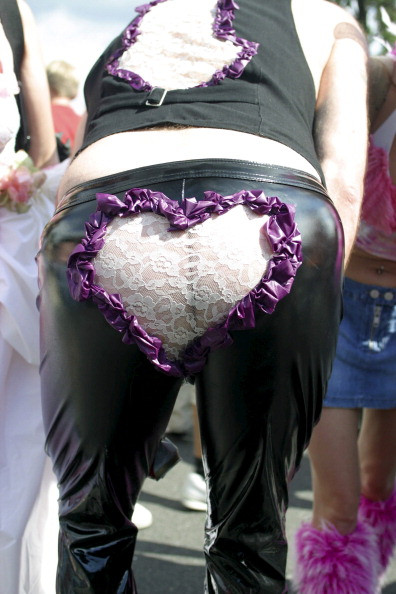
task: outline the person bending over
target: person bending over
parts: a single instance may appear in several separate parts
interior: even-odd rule
[[[206,593],[284,592],[287,549],[285,530],[288,488],[319,415],[334,354],[340,314],[344,247],[349,254],[357,224],[366,154],[366,49],[364,37],[354,19],[336,5],[319,0],[203,0],[155,0],[138,8],[134,19],[100,56],[85,82],[87,113],[83,142],[62,182],[57,212],[44,233],[40,257],[42,344],[42,391],[47,450],[52,459],[60,489],[60,556],[57,585],[58,593],[137,592],[131,568],[137,530],[129,519],[142,485],[163,453],[163,436],[181,383],[187,378],[195,382],[208,498],[205,533]]]

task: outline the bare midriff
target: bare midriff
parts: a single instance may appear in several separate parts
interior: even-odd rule
[[[60,198],[81,183],[119,172],[161,163],[199,159],[219,158],[244,160],[274,165],[278,165],[303,171],[319,179],[318,173],[308,161],[292,149],[278,142],[246,133],[232,130],[205,128],[160,127],[142,130],[129,131],[108,136],[90,145],[73,160],[61,183],[59,194]]]
[[[393,261],[375,256],[355,247],[348,263],[345,275],[355,281],[366,284],[370,284],[392,288],[396,288],[396,261]]]

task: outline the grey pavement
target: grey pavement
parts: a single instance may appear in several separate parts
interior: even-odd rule
[[[204,513],[184,510],[179,501],[181,488],[186,476],[192,469],[192,436],[188,434],[182,438],[172,436],[173,441],[178,445],[183,460],[160,481],[147,480],[139,501],[153,512],[153,526],[139,532],[134,567],[139,594],[203,594],[204,562],[202,551],[204,518]],[[303,463],[291,486],[290,503],[287,519],[287,531],[290,548],[287,572],[288,581],[291,577],[294,553],[293,548],[293,535],[300,522],[309,519],[312,502],[308,459],[304,457]],[[394,559],[381,594],[396,594],[396,560]],[[293,591],[289,583],[290,593]]]

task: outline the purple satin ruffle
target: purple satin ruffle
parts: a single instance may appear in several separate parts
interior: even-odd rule
[[[224,196],[212,191],[205,192],[205,199],[201,201],[191,198],[184,199],[180,202],[170,199],[162,193],[145,189],[135,188],[126,192],[123,202],[116,195],[97,193],[97,209],[86,224],[86,236],[74,250],[69,258],[67,274],[71,295],[77,301],[92,299],[110,324],[123,335],[123,342],[137,345],[150,361],[162,371],[173,376],[188,376],[201,370],[210,351],[232,343],[230,331],[255,327],[255,308],[269,314],[273,312],[279,300],[289,293],[297,270],[302,261],[301,238],[294,219],[294,207],[281,202],[278,197],[268,197],[260,190],[242,191],[230,196]],[[110,294],[94,282],[95,274],[94,259],[104,244],[108,224],[115,217],[127,217],[139,213],[150,211],[166,217],[170,224],[169,231],[184,230],[204,221],[213,214],[221,215],[240,204],[249,206],[256,213],[270,216],[263,226],[263,232],[267,234],[274,254],[261,281],[241,300],[230,310],[224,322],[208,330],[189,344],[183,354],[183,360],[173,361],[167,358],[160,339],[149,335],[140,325],[136,316],[128,314],[119,294]]]
[[[237,37],[234,29],[232,23],[235,17],[235,10],[239,9],[238,4],[233,0],[219,0],[217,4],[217,12],[213,28],[214,34],[218,39],[231,41],[236,46],[240,46],[241,50],[234,61],[231,65],[225,65],[221,70],[217,70],[209,81],[201,83],[198,87],[206,87],[218,84],[222,80],[227,77],[233,79],[240,77],[252,57],[257,54],[259,43],[250,41]],[[153,86],[136,73],[119,67],[119,59],[126,50],[137,41],[137,37],[141,34],[139,27],[144,17],[154,6],[168,0],[154,0],[151,2],[140,6],[135,9],[138,15],[125,30],[122,41],[122,47],[115,52],[111,57],[106,67],[107,71],[114,76],[121,78],[129,83],[131,87],[138,91],[151,91]]]

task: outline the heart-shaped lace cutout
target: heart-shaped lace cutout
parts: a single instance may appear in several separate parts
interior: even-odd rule
[[[71,296],[78,301],[92,299],[113,328],[122,334],[124,343],[136,344],[154,365],[167,374],[178,376],[195,374],[201,370],[210,351],[232,343],[231,330],[241,330],[254,327],[256,309],[271,314],[279,301],[290,292],[296,272],[302,261],[301,238],[294,219],[294,208],[275,197],[267,197],[262,190],[242,190],[232,195],[224,196],[213,191],[204,192],[203,199],[185,198],[179,201],[173,200],[161,192],[133,187],[126,192],[122,200],[111,194],[97,194],[98,208],[86,224],[86,235],[69,256],[67,273]]]
[[[267,237],[260,231],[267,217],[258,215],[245,206],[238,205],[223,216],[214,215],[202,223],[182,231],[169,232],[169,223],[165,217],[151,212],[143,213],[127,219],[115,219],[108,225],[104,245],[93,261],[96,273],[94,282],[110,293],[120,294],[124,306],[129,315],[134,315],[148,334],[157,336],[161,340],[167,356],[172,359],[179,359],[188,343],[211,327],[225,320],[230,309],[256,286],[264,275],[272,253]]]

